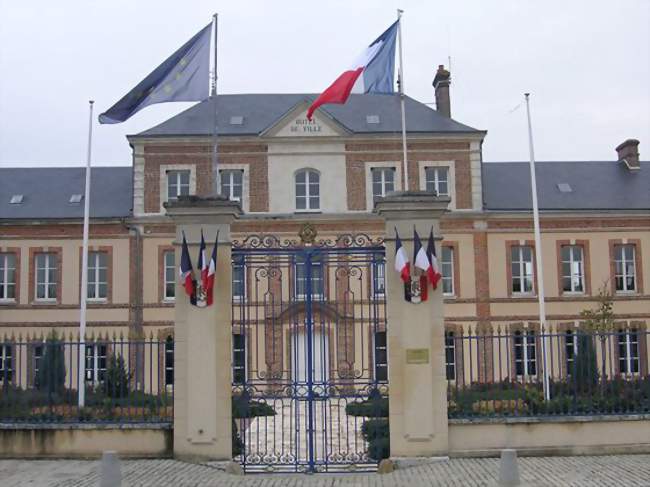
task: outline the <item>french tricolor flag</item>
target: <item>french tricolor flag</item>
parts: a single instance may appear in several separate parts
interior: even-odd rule
[[[420,296],[422,301],[426,301],[428,298],[428,276],[430,276],[432,271],[432,266],[424,247],[422,246],[420,238],[415,228],[414,229],[414,268],[422,271],[420,278]]]
[[[438,283],[442,277],[440,270],[439,263],[436,255],[434,235],[433,234],[433,229],[431,229],[428,242],[426,253],[428,259],[430,263],[429,269],[427,271],[428,279],[432,286],[434,290],[437,288]]]
[[[394,93],[395,50],[397,33],[399,25],[399,19],[365,49],[353,64],[345,71],[312,103],[307,112],[307,117],[310,121],[315,110],[323,104],[344,104],[351,93]]]
[[[198,264],[197,266],[199,270],[201,279],[201,286],[203,290],[207,289],[208,281],[208,263],[206,259],[206,247],[203,232],[201,228],[201,239],[200,243]]]
[[[208,269],[207,274],[207,283],[205,288],[206,296],[206,300],[207,306],[213,305],[213,293],[217,260],[217,259],[219,232],[217,232],[215,242],[210,260]]]
[[[410,283],[410,265],[408,257],[406,250],[403,246],[396,228],[395,230],[396,236],[396,243],[395,264],[394,262],[395,269],[400,275],[401,278],[404,283]]]
[[[184,232],[183,231],[183,236],[181,257],[180,268],[179,267],[181,281],[185,289],[186,293],[190,298],[191,304],[195,305],[197,304],[196,295],[196,282],[193,275],[193,269],[186,239]]]

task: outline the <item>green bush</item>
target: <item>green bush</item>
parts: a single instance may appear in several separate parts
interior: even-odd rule
[[[382,397],[380,393],[375,388],[366,400],[359,402],[351,402],[346,405],[346,414],[350,416],[377,418],[389,417],[389,402],[387,397]]]
[[[107,396],[111,398],[122,398],[129,395],[129,386],[132,375],[127,371],[123,357],[121,356],[112,355],[109,359],[109,363],[105,372],[105,376],[103,386],[104,391]]]
[[[237,428],[237,424],[234,418],[232,420],[232,453],[233,457],[235,457],[243,453],[244,453],[244,444],[240,436]]]
[[[246,418],[251,418],[261,416],[272,416],[276,414],[274,408],[265,402],[251,400],[250,395],[246,392],[237,395],[233,395],[232,400],[232,416],[237,419]]]
[[[381,460],[390,456],[389,420],[383,418],[381,419],[371,419],[364,421],[361,428],[362,436],[368,443],[368,454],[370,458],[379,462]]]
[[[38,390],[45,392],[49,395],[51,404],[53,395],[62,393],[64,389],[66,373],[65,360],[63,345],[57,336],[54,330],[48,337],[43,346],[43,353],[35,383]]]
[[[596,354],[592,336],[578,332],[577,337],[577,352],[574,358],[572,370],[567,371],[569,374],[570,380],[576,391],[582,392],[595,390],[599,381],[599,375]]]

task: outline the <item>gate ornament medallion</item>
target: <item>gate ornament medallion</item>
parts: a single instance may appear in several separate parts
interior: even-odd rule
[[[302,224],[302,226],[298,234],[300,238],[302,243],[306,245],[313,245],[316,240],[317,235],[317,231],[313,224],[309,223]]]

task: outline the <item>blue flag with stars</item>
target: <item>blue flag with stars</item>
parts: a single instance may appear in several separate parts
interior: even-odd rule
[[[211,22],[187,42],[153,71],[133,89],[113,106],[99,116],[99,122],[103,124],[110,124],[123,122],[145,107],[153,104],[177,101],[201,101],[209,97],[209,77]]]

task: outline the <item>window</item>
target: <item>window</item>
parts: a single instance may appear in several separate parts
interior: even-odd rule
[[[57,276],[58,268],[57,255],[52,253],[41,253],[36,255],[36,300],[56,300],[57,296]]]
[[[426,187],[426,191],[430,192],[434,192],[441,196],[449,196],[448,177],[449,172],[447,167],[425,167]]]
[[[16,296],[16,255],[12,253],[0,254],[0,301],[5,300],[15,300]]]
[[[176,277],[175,258],[175,250],[164,251],[164,292],[163,296],[164,300],[174,300],[175,296]]]
[[[441,264],[442,284],[443,294],[449,296],[453,296],[455,292],[454,285],[454,248],[450,246],[442,246]]]
[[[296,202],[296,210],[301,211],[314,211],[320,209],[319,173],[313,170],[302,170],[297,172],[295,178]]]
[[[297,256],[295,264],[295,295],[296,299],[305,299],[308,292],[307,286],[309,281],[308,275],[308,269],[311,275],[311,284],[310,297],[314,299],[320,299],[323,295],[323,269],[322,260],[317,256],[312,257],[310,261],[311,265],[310,270],[304,258]]]
[[[373,291],[376,296],[385,294],[385,262],[381,261],[375,261],[375,265],[373,267]]]
[[[87,294],[87,298],[93,300],[105,300],[107,297],[108,286],[107,281],[107,264],[108,256],[106,252],[89,252],[88,257],[88,273]]]
[[[446,377],[447,381],[455,380],[456,357],[455,356],[455,335],[453,331],[447,331],[445,334],[445,355]]]
[[[232,278],[232,295],[234,301],[243,301],[245,298],[245,292],[246,288],[245,281],[245,274],[244,257],[237,257],[233,259]]]
[[[387,381],[388,377],[387,370],[388,366],[387,351],[387,333],[384,331],[378,331],[374,333],[374,354],[375,376],[375,381]]]
[[[33,381],[34,385],[38,386],[38,378],[44,351],[44,345],[39,343],[34,345],[32,349],[33,355],[32,354],[33,360],[33,376],[34,380]]]
[[[531,330],[517,330],[514,334],[514,346],[515,372],[517,376],[523,376],[536,375],[536,351],[535,332]]]
[[[178,198],[180,196],[190,194],[190,170],[169,170],[167,173],[167,190],[168,199],[171,200]]]
[[[173,338],[170,334],[165,340],[164,351],[164,377],[166,386],[172,386],[174,381],[174,342]]]
[[[86,363],[85,365],[86,381],[94,384],[103,383],[105,379],[107,360],[107,344],[96,344],[94,345],[86,345]]]
[[[233,355],[232,359],[233,367],[233,384],[244,384],[246,380],[246,340],[244,334],[233,334]]]
[[[13,349],[12,345],[6,344],[0,344],[0,383],[5,384],[11,383],[13,380]]]
[[[220,170],[221,190],[221,194],[231,200],[236,201],[242,201],[243,170]]]
[[[619,329],[617,335],[619,358],[619,371],[624,374],[635,374],[639,373],[639,331],[635,328],[629,329]]]
[[[533,293],[533,269],[532,258],[533,252],[531,246],[511,246],[511,273],[512,279],[511,286],[511,290],[513,294]]]
[[[372,177],[372,191],[373,201],[378,198],[386,196],[386,194],[394,190],[395,168],[383,168],[380,167],[371,169]]]
[[[631,244],[627,244],[625,245],[615,245],[614,249],[615,267],[615,283],[617,292],[632,292],[636,291],[636,264],[635,245]]]
[[[575,331],[570,329],[565,331],[565,344],[566,366],[567,375],[571,375],[574,370],[575,358],[578,352],[578,340]]]
[[[579,245],[563,245],[561,249],[562,288],[562,291],[566,293],[584,293],[584,254],[583,247]]]

